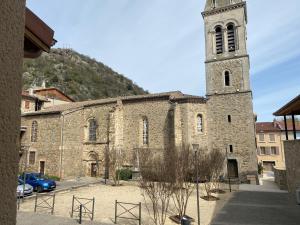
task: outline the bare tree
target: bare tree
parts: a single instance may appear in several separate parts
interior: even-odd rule
[[[206,153],[199,154],[199,166],[202,179],[204,182],[204,187],[206,194],[207,195],[202,198],[209,200],[213,200],[217,199],[215,197],[211,195],[213,189],[219,181],[220,174],[222,173],[224,162],[225,157],[224,156],[219,150],[215,149],[214,149],[208,153],[204,154]]]
[[[122,167],[123,163],[123,159],[124,159],[121,149],[115,149],[115,148],[110,150],[106,149],[105,154],[106,152],[106,158],[105,156],[106,162],[106,164],[113,180],[115,186],[119,186],[120,184],[120,171]]]
[[[140,171],[141,175],[140,184],[146,205],[148,211],[152,218],[153,222],[157,225],[164,225],[165,223],[171,197],[174,192],[174,172],[170,163],[171,160],[167,159],[163,154],[155,152],[149,149],[141,149],[139,152]],[[151,207],[147,205],[147,199],[149,199],[151,203]]]
[[[188,146],[184,146],[184,147],[176,149],[174,160],[175,168],[175,178],[173,199],[178,215],[180,221],[185,214],[186,216],[186,211],[189,199],[195,187],[194,180],[196,179],[194,171],[195,165],[193,155]]]

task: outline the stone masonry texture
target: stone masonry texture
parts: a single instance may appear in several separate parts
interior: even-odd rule
[[[0,97],[1,101],[0,106],[0,150],[1,154],[0,161],[0,178],[2,185],[0,185],[1,202],[0,213],[0,225],[14,225],[16,222],[16,203],[15,198],[17,182],[17,170],[18,154],[17,141],[19,137],[20,123],[21,81],[21,75],[23,55],[24,19],[25,1],[21,0],[2,0],[0,10],[0,90]]]

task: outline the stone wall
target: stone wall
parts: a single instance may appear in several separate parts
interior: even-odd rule
[[[257,175],[257,163],[255,139],[254,120],[251,92],[246,93],[239,93],[219,95],[214,95],[209,97],[207,109],[208,121],[208,149],[218,149],[224,151],[228,150],[228,155],[230,159],[236,159],[238,164],[239,177],[242,181],[246,181],[246,175]],[[229,146],[233,145],[233,152],[229,153]],[[231,115],[231,122],[228,121],[228,115]]]
[[[24,32],[25,22],[24,20],[25,0],[1,0],[0,15],[0,90],[0,110],[0,141],[1,145],[0,150],[1,154],[0,165],[0,178],[1,182],[0,189],[1,198],[0,217],[0,225],[14,225],[16,222],[16,195],[18,163],[18,149],[19,145],[17,142],[20,130],[20,119],[21,85],[22,71],[23,49]]]
[[[286,167],[287,183],[289,192],[294,193],[296,189],[300,188],[300,140],[292,140],[290,141],[284,141],[285,158],[286,162]]]
[[[274,171],[275,183],[279,186],[280,190],[287,190],[288,188],[287,189],[287,184],[286,169],[276,168],[275,166]]]
[[[47,115],[30,116],[22,117],[22,126],[28,128],[21,138],[21,145],[23,150],[19,165],[19,171],[24,172],[26,165],[26,172],[40,172],[40,161],[45,161],[45,174],[57,176],[60,176],[60,161],[61,153],[60,149],[61,141],[61,120],[59,114],[51,114]],[[36,142],[31,142],[32,124],[33,120],[37,122],[37,138]],[[29,156],[30,152],[35,152],[35,164],[29,164]]]

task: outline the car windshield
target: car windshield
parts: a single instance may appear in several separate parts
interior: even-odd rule
[[[18,179],[18,185],[23,185],[25,183],[20,179]]]

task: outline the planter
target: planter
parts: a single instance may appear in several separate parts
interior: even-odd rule
[[[181,224],[181,219],[179,215],[173,215],[175,216],[170,216],[169,219],[170,219],[176,223],[179,224]],[[191,222],[194,222],[195,220],[193,218],[186,215],[182,216],[186,218]]]

